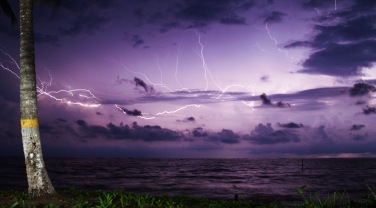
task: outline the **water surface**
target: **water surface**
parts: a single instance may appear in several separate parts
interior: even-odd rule
[[[183,195],[213,198],[232,199],[235,193],[239,193],[240,198],[246,198],[274,200],[278,202],[289,201],[302,201],[302,197],[296,194],[295,189],[303,186],[306,193],[319,192],[323,197],[338,190],[341,194],[345,189],[350,198],[357,199],[364,196],[368,193],[366,184],[376,186],[376,158],[332,159],[304,159],[304,170],[301,169],[301,159],[142,159],[104,158],[45,158],[47,169],[55,188],[66,188],[73,187],[91,189],[102,189],[107,190],[120,189],[134,193],[158,195],[166,194],[171,195]],[[0,161],[0,189],[26,189],[27,185],[23,158],[13,158],[3,157]]]

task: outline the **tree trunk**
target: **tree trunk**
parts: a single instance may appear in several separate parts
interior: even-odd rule
[[[20,101],[21,123],[21,129],[23,146],[28,184],[28,192],[31,197],[43,197],[53,195],[55,194],[55,190],[48,176],[45,166],[42,153],[40,138],[37,109],[36,78],[35,66],[34,45],[33,18],[33,0],[21,0],[20,3]]]

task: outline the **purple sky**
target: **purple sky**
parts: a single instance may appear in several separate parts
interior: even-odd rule
[[[276,1],[270,0],[162,0],[91,0],[84,1],[64,0],[56,7],[36,5],[35,10],[36,63],[38,80],[38,97],[40,125],[44,154],[52,156],[176,157],[338,157],[375,156],[376,152],[376,52],[376,2],[372,0],[339,0],[335,1],[301,0]],[[1,155],[22,155],[21,139],[19,125],[19,70],[11,58],[19,62],[19,26],[12,27],[4,14],[0,13],[0,149]],[[17,1],[10,1],[15,13],[19,13]]]

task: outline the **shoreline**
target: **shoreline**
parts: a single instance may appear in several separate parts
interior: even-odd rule
[[[334,193],[326,198],[322,198],[316,197],[313,193],[310,198],[305,194],[300,196],[300,200],[289,201],[277,199],[272,197],[268,197],[242,198],[240,193],[238,200],[232,199],[224,199],[188,196],[175,196],[163,194],[156,196],[145,194],[137,194],[120,190],[105,191],[100,189],[96,190],[70,188],[68,189],[57,189],[57,195],[52,197],[35,199],[30,199],[27,194],[27,189],[0,190],[0,207],[75,207],[164,207],[178,208],[188,207],[195,207],[199,208],[210,207],[264,207],[336,207],[340,206],[355,207],[376,207],[376,196],[373,196],[374,192],[370,192],[367,200],[359,201],[348,198],[344,195]],[[297,190],[297,196],[299,196],[298,188]]]

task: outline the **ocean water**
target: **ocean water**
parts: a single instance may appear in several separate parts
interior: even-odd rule
[[[301,159],[149,159],[99,158],[46,158],[45,160],[48,172],[55,188],[65,188],[74,187],[78,188],[110,190],[119,189],[136,193],[158,195],[166,194],[171,195],[184,195],[210,198],[233,199],[236,192],[241,200],[250,198],[262,201],[291,202],[302,202],[302,197],[295,192],[296,187],[303,187],[304,192],[308,194],[316,192],[323,197],[336,191],[340,193],[346,192],[350,198],[357,200],[369,193],[366,184],[376,187],[376,158],[330,159],[304,159],[304,170],[301,169]],[[0,162],[0,189],[26,189],[27,185],[23,158],[15,158],[1,157]]]

